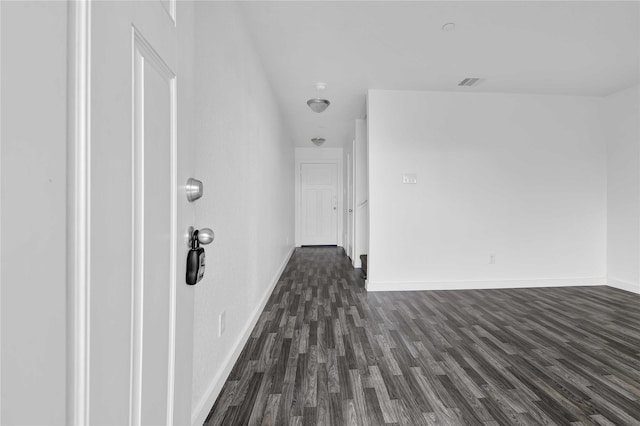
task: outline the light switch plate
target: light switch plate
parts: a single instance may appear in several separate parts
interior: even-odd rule
[[[417,184],[417,174],[415,173],[406,173],[402,175],[402,183],[405,184]]]

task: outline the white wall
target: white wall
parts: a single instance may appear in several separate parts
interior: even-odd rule
[[[300,176],[301,164],[305,162],[336,162],[338,171],[338,191],[337,195],[338,203],[338,212],[344,212],[345,207],[343,194],[344,190],[343,177],[343,148],[325,148],[315,147],[311,148],[295,147],[295,182],[294,186],[295,194],[295,246],[301,246],[300,231],[300,211],[301,193]],[[338,214],[338,246],[343,246],[343,234],[344,214]]]
[[[640,293],[640,119],[640,85],[607,96],[603,102],[602,111],[607,147],[607,265],[608,285]]]
[[[355,123],[355,168],[356,172],[355,185],[355,196],[356,200],[354,209],[356,216],[355,245],[355,261],[354,265],[357,269],[361,267],[360,255],[368,253],[369,235],[369,210],[368,199],[369,195],[368,184],[368,177],[367,130],[367,122],[363,119],[358,119]]]
[[[66,141],[67,4],[63,2],[1,2],[1,120],[1,260],[1,385],[2,391],[0,423],[5,425],[34,424],[65,424],[66,382],[66,273],[65,269],[66,233]]]
[[[216,240],[206,248],[207,266],[205,277],[196,287],[194,329],[193,401],[193,422],[201,425],[215,400],[293,248],[294,235],[293,184],[294,147],[285,130],[276,99],[236,5],[232,3],[198,2],[196,6],[196,100],[197,122],[196,139],[198,148],[197,177],[204,182],[204,196],[200,200],[196,227],[211,227],[216,233]],[[218,338],[219,315],[226,310],[226,332]]]
[[[606,256],[606,152],[600,124],[599,98],[528,95],[393,91],[371,90],[368,101],[370,222],[369,290],[531,286],[604,283]],[[417,173],[418,183],[414,185],[400,183],[402,173]],[[490,254],[495,254],[495,264],[489,264]]]

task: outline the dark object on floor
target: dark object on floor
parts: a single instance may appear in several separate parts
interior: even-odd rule
[[[365,253],[364,255],[360,255],[361,263],[361,267],[363,275],[363,278],[367,279],[367,256]]]
[[[383,425],[546,425],[593,424],[640,425],[640,296],[605,286],[447,291],[366,292],[341,248],[298,248],[290,260],[206,421],[206,425]]]

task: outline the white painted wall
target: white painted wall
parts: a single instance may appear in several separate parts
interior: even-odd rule
[[[301,192],[300,165],[305,162],[314,163],[327,163],[332,162],[337,164],[338,174],[338,186],[337,190],[338,208],[338,212],[344,212],[345,208],[344,198],[343,159],[343,148],[327,148],[315,147],[311,148],[303,147],[295,147],[295,154],[294,188],[295,194],[295,246],[301,246],[300,229],[300,212]],[[344,214],[338,214],[338,246],[342,246],[344,234],[343,228],[344,224]]]
[[[355,261],[354,265],[357,269],[361,267],[360,255],[368,253],[369,237],[369,208],[368,201],[369,195],[368,182],[368,178],[367,129],[367,123],[365,119],[357,119],[355,123],[355,155],[356,163],[355,168],[356,172],[355,185],[355,196],[356,200],[355,205],[356,222],[355,241]]]
[[[206,248],[207,262],[205,278],[196,286],[194,330],[193,401],[193,424],[202,424],[238,356],[291,252],[294,240],[293,178],[294,148],[283,124],[276,98],[236,5],[231,2],[196,2],[196,106],[197,120],[196,139],[198,148],[197,177],[204,182],[204,197],[198,201],[197,227],[211,227],[216,233],[216,240]],[[226,332],[218,338],[219,315],[226,310]]]
[[[2,390],[0,423],[6,425],[33,424],[65,424],[66,385],[66,275],[65,264],[66,242],[66,185],[67,5],[63,2],[0,2],[1,25],[1,145],[0,149],[1,189],[1,320],[1,386]]]
[[[394,289],[473,288],[581,284],[604,284],[606,262],[606,150],[600,124],[599,98],[531,95],[393,91],[371,90],[368,99],[370,223],[369,290]],[[400,183],[402,173],[417,173],[419,183],[412,185]],[[490,254],[495,254],[495,264],[489,264]]]
[[[603,100],[602,111],[607,149],[607,267],[608,285],[640,293],[640,125],[640,85],[610,95]]]

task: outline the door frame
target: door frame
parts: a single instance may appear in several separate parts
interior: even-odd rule
[[[356,249],[355,233],[356,217],[356,213],[355,180],[356,176],[355,147],[355,138],[351,142],[351,148],[347,155],[347,172],[349,175],[345,181],[346,189],[347,204],[345,208],[347,224],[345,226],[345,234],[347,238],[345,244],[345,246],[351,245],[351,252],[347,252],[347,254],[350,258],[352,265],[355,265]],[[348,247],[345,247],[345,251],[348,251]],[[349,212],[349,208],[351,208],[351,212]]]
[[[344,208],[343,195],[344,187],[343,183],[342,156],[331,159],[296,158],[295,163],[295,243],[296,247],[301,247],[301,202],[302,196],[301,174],[302,164],[335,164],[337,171],[336,196],[337,198],[337,246],[343,246],[343,224]]]
[[[91,77],[90,71],[91,19],[91,0],[79,2],[72,1],[68,2],[68,48],[67,109],[68,115],[67,168],[67,299],[68,303],[67,316],[67,424],[84,425],[89,424],[89,370],[90,360],[89,353],[90,311],[90,276],[89,272],[91,239],[90,231],[90,109],[91,99],[90,95]]]

